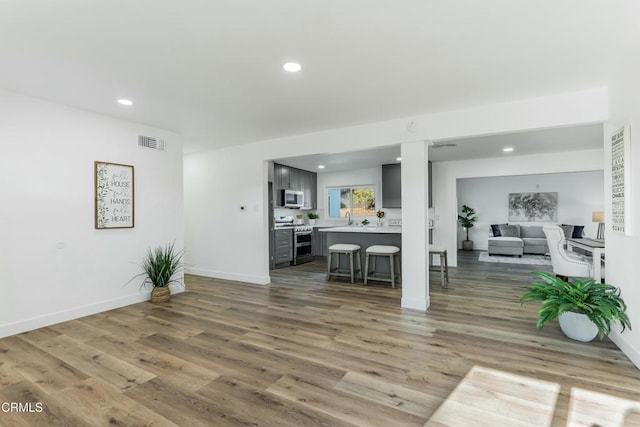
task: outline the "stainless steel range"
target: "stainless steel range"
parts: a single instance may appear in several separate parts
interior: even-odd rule
[[[293,265],[297,265],[303,263],[312,261],[313,257],[312,252],[312,247],[313,227],[309,226],[294,226],[293,241],[293,253],[294,251]]]
[[[307,262],[312,261],[313,257],[312,252],[313,227],[306,225],[294,225],[294,218],[291,216],[286,216],[284,217],[276,217],[275,222],[274,229],[278,230],[285,229],[289,229],[293,230],[293,240],[292,245],[293,259],[291,262],[292,265],[298,265]]]

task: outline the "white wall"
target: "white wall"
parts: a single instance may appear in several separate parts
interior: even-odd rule
[[[446,162],[436,162],[432,164],[433,178],[433,204],[435,211],[435,216],[433,238],[435,244],[445,247],[449,251],[450,265],[457,266],[458,229],[459,225],[457,221],[458,206],[467,202],[457,200],[456,191],[457,180],[463,178],[548,174],[552,173],[592,171],[603,168],[603,149],[574,152],[521,156],[510,156],[508,160],[504,158],[500,158],[460,161]],[[488,233],[487,228],[478,226],[477,233]]]
[[[182,145],[176,135],[145,126],[77,110],[0,89],[0,173],[2,209],[0,215],[0,270],[2,294],[0,301],[0,337],[148,299],[149,293],[140,293],[137,282],[126,285],[127,281],[139,271],[138,266],[148,246],[175,241],[178,248],[183,246]],[[94,164],[96,160],[134,165],[135,171],[135,229],[94,230]],[[167,140],[167,152],[142,149],[137,146],[137,134],[161,137]]]
[[[192,272],[209,276],[260,283],[269,283],[268,256],[267,161],[272,159],[322,153],[339,153],[428,140],[598,122],[606,120],[606,88],[583,91],[435,114],[426,114],[381,122],[271,140],[188,155],[185,159],[186,246],[189,250],[187,262],[193,265]],[[415,302],[415,295],[422,295],[429,282],[420,269],[407,264],[411,258],[403,257],[403,307],[405,295],[412,302],[411,307],[428,305],[428,301]],[[415,221],[403,208],[403,248],[406,238],[415,240],[409,247],[423,248],[425,244],[425,221]],[[403,200],[405,194],[422,194],[420,187],[426,187],[427,183],[425,179],[418,182],[402,182]],[[403,158],[403,172],[408,164],[416,172],[427,166],[421,162],[429,159]],[[239,205],[250,206],[246,212],[240,214]],[[408,121],[415,122],[415,127],[407,128]],[[455,179],[449,190],[455,192]],[[455,203],[451,209],[455,214]]]
[[[640,73],[640,57],[630,54],[640,43],[640,3],[627,0],[615,4],[620,17],[620,29],[627,32],[628,46],[612,46],[610,50],[619,53],[620,57],[609,65],[615,69],[614,78],[610,80],[609,112],[611,125],[605,133],[605,198],[607,202],[605,208],[605,221],[611,214],[611,197],[610,134],[621,125],[630,125],[631,133],[631,158],[628,164],[632,171],[631,225],[633,234],[629,236],[612,232],[610,225],[605,222],[606,256],[606,278],[607,282],[620,287],[622,296],[628,305],[628,313],[633,329],[620,334],[615,332],[610,335],[612,339],[639,368],[640,366],[640,290],[638,284],[640,269],[638,258],[640,251],[640,102],[640,82],[637,77]]]
[[[185,210],[186,220],[185,239],[188,272],[208,277],[216,277],[253,283],[265,284],[270,282],[268,271],[268,236],[266,232],[268,225],[268,190],[267,186],[268,166],[259,150],[253,150],[246,145],[185,156]],[[295,215],[296,211],[290,211],[289,215]]]
[[[598,224],[592,222],[592,211],[604,211],[604,178],[602,170],[599,171],[494,177],[457,179],[457,191],[458,213],[465,204],[476,210],[478,220],[469,231],[469,237],[474,243],[474,249],[487,251],[489,228],[490,224],[507,223],[519,223],[508,220],[508,193],[535,192],[558,192],[558,220],[554,222],[519,222],[530,225],[561,224],[583,225],[587,236],[596,237]],[[466,237],[466,233],[460,225],[458,231],[459,248]]]

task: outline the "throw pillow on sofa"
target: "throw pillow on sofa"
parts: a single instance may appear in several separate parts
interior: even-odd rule
[[[499,226],[501,237],[520,237],[520,229],[518,225],[499,225]]]
[[[564,227],[573,227],[572,231],[570,236],[567,236],[565,232],[565,238],[583,238],[584,236],[584,225],[572,225],[562,224],[561,226],[564,231]]]
[[[500,226],[507,225],[506,223],[504,224],[491,224],[490,226],[494,237],[501,237],[501,235]]]
[[[565,239],[570,238],[572,238],[573,234],[573,230],[574,226],[572,225],[561,225],[560,227],[562,228],[564,235]]]

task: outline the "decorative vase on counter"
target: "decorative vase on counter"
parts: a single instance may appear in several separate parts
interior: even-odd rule
[[[316,223],[316,219],[309,219],[309,224],[310,226],[314,226]]]

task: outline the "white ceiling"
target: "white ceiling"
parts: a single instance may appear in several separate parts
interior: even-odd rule
[[[441,141],[435,141],[428,149],[429,160],[434,162],[488,158],[495,158],[543,153],[560,152],[603,148],[603,129],[602,124],[588,125],[541,130]],[[303,156],[279,159],[275,159],[276,162],[306,170],[322,173],[342,171],[379,166],[383,164],[397,163],[396,158],[400,157],[400,146],[396,145],[381,149]],[[515,149],[509,153],[502,152],[506,146]],[[325,165],[324,169],[316,168],[320,164]],[[455,143],[455,147],[448,146]]]
[[[623,52],[630,55],[628,28],[638,28],[638,18],[623,7],[629,1],[609,0],[462,0],[454,1],[402,0],[193,0],[181,2],[164,0],[8,0],[0,2],[0,87],[89,110],[179,132],[187,139],[186,152],[419,114],[608,85],[611,56]],[[298,74],[285,74],[280,65],[289,60],[299,61],[304,69]],[[124,97],[135,102],[133,107],[119,106],[115,100]]]

